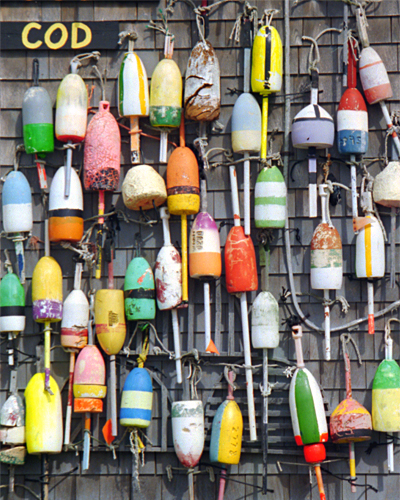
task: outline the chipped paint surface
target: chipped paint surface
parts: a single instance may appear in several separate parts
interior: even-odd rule
[[[203,451],[205,435],[204,432],[204,409],[201,401],[194,400],[192,401],[182,401],[173,403],[171,411],[173,438],[175,451],[181,463],[187,467],[194,467],[199,461]]]
[[[185,113],[185,118],[197,121],[211,121],[217,119],[220,113],[220,72],[219,63],[212,45],[207,41],[200,41],[194,46],[187,66],[185,80],[185,97],[184,101]]]
[[[177,307],[182,301],[182,267],[181,258],[178,252],[172,244],[161,248],[156,261],[154,274],[155,278],[157,303],[159,310],[168,310]]]
[[[371,416],[365,407],[352,398],[349,398],[342,401],[333,412],[330,419],[330,434],[333,442],[338,443],[358,442],[368,440],[371,438],[372,428],[372,423]]]
[[[245,236],[243,227],[238,226],[232,228],[229,232],[225,247],[226,286],[229,293],[235,293],[258,290],[258,280],[256,264],[256,260],[254,246],[250,237]]]

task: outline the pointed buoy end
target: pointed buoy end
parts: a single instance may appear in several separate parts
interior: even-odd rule
[[[368,316],[368,333],[370,334],[374,334],[375,330],[374,325],[374,316],[375,315],[371,314],[369,315]]]
[[[111,444],[112,442],[115,438],[116,437],[112,435],[112,421],[110,418],[105,424],[102,429],[103,436],[107,444]]]
[[[210,341],[206,350],[206,352],[208,352],[213,353],[218,355],[220,354],[213,341],[214,340],[210,340]]]

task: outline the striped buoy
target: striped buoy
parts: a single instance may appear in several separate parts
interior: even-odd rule
[[[209,213],[202,211],[197,215],[190,232],[189,243],[189,273],[190,277],[198,279],[216,279],[220,277],[222,264],[221,258],[220,241],[218,229],[215,221]]]
[[[174,60],[165,58],[159,62],[154,70],[151,78],[150,93],[150,98],[149,117],[151,126],[158,127],[179,127],[181,121],[182,101],[182,76],[178,66]]]
[[[377,219],[372,215],[366,215],[370,222],[360,230],[356,240],[356,276],[359,278],[380,278],[384,276],[385,272],[385,245],[383,233],[380,225]]]
[[[334,121],[330,114],[323,108],[317,104],[310,104],[301,110],[295,117],[292,124],[292,143],[295,148],[306,149],[313,147],[319,149],[323,149],[332,147],[334,143]]]
[[[151,378],[147,370],[144,368],[135,367],[129,374],[124,384],[123,388],[120,411],[120,425],[127,427],[133,427],[146,428],[150,425],[151,419],[152,409],[153,391]]]
[[[258,175],[255,187],[255,202],[255,211],[254,215],[256,228],[281,228],[285,226],[286,214],[286,187],[283,176],[277,166],[271,167],[264,167]]]
[[[76,289],[71,291],[65,300],[63,306],[63,315],[61,323],[61,345],[68,349],[73,349],[82,348],[87,344],[88,340],[89,303],[83,291],[79,289]]]
[[[265,25],[259,29],[253,43],[252,56],[251,83],[251,88],[254,93],[259,93],[264,96],[268,95],[272,92],[279,92],[282,86],[283,62],[283,55],[282,44],[278,31],[272,26]]]
[[[338,149],[341,154],[366,154],[368,147],[368,115],[366,105],[359,91],[354,88],[348,88],[343,95],[340,101],[337,113],[337,141]]]
[[[27,450],[29,454],[35,454],[48,453],[53,454],[62,452],[63,436],[62,411],[61,395],[57,384],[52,376],[49,380],[51,393],[45,390],[45,373],[36,373],[30,380],[24,392],[26,406],[25,429]]]
[[[236,153],[245,154],[243,153],[259,152],[261,148],[261,112],[259,104],[252,94],[247,92],[240,95],[236,101],[233,108],[231,122],[231,134],[232,150]]]
[[[180,401],[172,403],[171,413],[173,441],[175,451],[181,463],[186,467],[195,467],[199,461],[203,452],[205,436],[204,431],[204,411],[202,402],[198,400],[191,400],[187,401]]]
[[[22,332],[25,328],[25,324],[26,320],[24,312],[25,304],[25,291],[17,275],[9,271],[1,280],[0,285],[0,332]]]
[[[148,116],[149,112],[149,98],[147,73],[144,65],[139,56],[134,52],[127,52],[124,56],[120,69],[118,81],[118,93],[119,103],[118,110],[120,116],[137,116],[141,117]]]
[[[147,260],[140,256],[132,259],[126,271],[124,285],[124,298],[126,319],[130,321],[149,320],[153,320],[156,314],[155,293],[155,284],[153,272]]]
[[[327,223],[320,223],[315,230],[313,236],[311,243],[311,268],[310,272],[311,284],[312,289],[340,289],[342,285],[343,275],[343,267],[342,244],[338,231],[332,226]]]
[[[380,364],[374,377],[372,388],[372,424],[374,430],[382,432],[400,432],[400,408],[398,404],[400,393],[400,368],[397,362],[393,359],[385,359]]]
[[[22,172],[18,171],[11,171],[7,176],[3,186],[2,197],[3,229],[6,233],[25,232],[31,231],[33,226],[32,198],[30,186],[26,178]]]
[[[103,408],[103,403],[102,399],[105,398],[107,392],[105,363],[102,354],[96,345],[86,345],[79,353],[75,363],[73,391],[74,397],[74,412],[80,413],[89,412],[102,412]]]
[[[70,192],[69,197],[65,196],[65,189],[66,167],[62,166],[57,171],[52,181],[49,196],[49,238],[51,242],[67,241],[72,242],[76,242],[80,241],[83,235],[84,228],[83,213],[83,196],[81,182],[75,170],[71,168],[70,187]]]
[[[55,259],[49,256],[44,256],[39,260],[34,269],[32,277],[32,290],[33,318],[37,323],[53,322],[57,322],[61,321],[63,308],[62,285],[62,273],[61,268]]]
[[[362,49],[359,62],[359,71],[361,83],[363,88],[365,97],[370,105],[391,98],[393,94],[389,78],[384,63],[378,54],[371,46]]]

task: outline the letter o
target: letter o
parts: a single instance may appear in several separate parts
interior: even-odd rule
[[[68,32],[66,27],[61,23],[55,23],[49,27],[45,34],[44,41],[48,48],[55,50],[60,48],[65,45],[66,42],[68,38]],[[54,44],[51,40],[51,35],[58,29],[62,30],[61,31],[61,37],[59,41],[55,43]]]

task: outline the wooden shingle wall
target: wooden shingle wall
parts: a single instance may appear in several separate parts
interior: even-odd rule
[[[149,428],[144,465],[139,467],[141,492],[131,496],[132,455],[129,449],[129,438],[120,427],[116,457],[102,444],[94,443],[89,472],[81,473],[81,448],[48,457],[51,499],[188,499],[188,481],[184,470],[174,470],[172,480],[167,479],[167,466],[180,467],[173,449],[169,412],[171,402],[187,397],[187,388],[176,384],[175,363],[165,354],[155,354],[153,338],[146,366],[153,374],[154,397],[153,418]],[[216,357],[204,352],[204,320],[202,283],[190,280],[190,307],[179,311],[183,353],[197,347],[200,353],[202,377],[197,387],[206,409],[206,441],[199,474],[194,476],[196,499],[216,498],[218,487],[218,468],[214,477],[205,468],[209,466],[208,449],[213,414],[226,395],[227,385],[223,376],[223,364],[244,365],[239,301],[226,292],[224,276],[211,289],[213,334],[222,356]],[[290,329],[284,321],[294,312],[290,296],[281,310],[280,346],[270,353],[270,379],[275,385],[270,398],[270,425],[269,486],[278,500],[315,499],[319,497],[314,476],[311,483],[301,450],[294,445],[288,402],[289,379],[283,374],[284,368],[296,364]],[[289,288],[286,259],[291,259],[298,298],[302,310],[318,326],[323,327],[323,310],[320,293],[310,290],[310,240],[319,219],[308,219],[308,177],[306,160],[293,165],[306,156],[289,146],[288,211],[290,223],[291,256],[285,254],[283,230],[276,230],[271,246],[270,289],[277,299]],[[122,31],[133,27],[138,34],[135,49],[145,65],[149,78],[163,54],[163,36],[147,28],[150,19],[157,20],[157,12],[162,3],[89,1],[81,2],[4,2],[0,2],[0,20],[29,22],[118,21]],[[24,94],[31,84],[33,58],[38,57],[40,65],[40,82],[49,92],[54,104],[60,80],[69,72],[69,62],[78,52],[66,50],[9,50],[3,45],[0,49],[0,162],[2,177],[12,168],[15,146],[22,142],[21,106]],[[386,445],[376,447],[368,454],[368,443],[356,444],[358,494],[352,496],[348,482],[339,479],[348,475],[347,446],[327,445],[329,463],[323,464],[327,499],[383,500],[397,497],[400,484],[400,456],[395,445],[395,474],[387,475]],[[209,148],[230,148],[230,119],[236,96],[229,89],[243,89],[243,49],[229,38],[237,16],[242,10],[242,4],[227,1],[210,15],[210,40],[216,51],[221,66],[221,132],[209,136]],[[339,1],[290,0],[290,42],[291,94],[305,91],[309,83],[308,64],[309,46],[301,42],[304,35],[313,37],[326,28],[343,28],[343,3]],[[262,468],[261,431],[262,413],[261,374],[262,352],[253,350],[254,382],[259,440],[255,444],[249,441],[244,369],[238,368],[236,398],[244,415],[245,431],[240,465],[230,467],[225,499],[261,499]],[[337,303],[331,310],[332,327],[336,327],[367,315],[367,284],[354,278],[355,251],[350,194],[342,191],[342,202],[331,209],[332,220],[342,239],[345,274],[343,288],[338,293],[346,298],[351,307],[345,316]],[[369,40],[386,64],[395,97],[388,102],[391,113],[399,108],[400,84],[400,5],[398,1],[383,0],[367,8]],[[324,361],[323,335],[305,328],[303,345],[306,364],[323,388],[328,416],[345,396],[344,368],[338,332],[332,334],[332,361]],[[353,397],[370,410],[372,381],[379,362],[384,356],[384,325],[388,318],[399,314],[395,311],[376,320],[376,334],[369,336],[366,321],[350,332],[358,345],[363,362],[360,367],[354,352],[350,349]],[[342,62],[343,34],[329,32],[320,38],[320,103],[334,118],[342,92]],[[143,241],[142,254],[153,265],[162,243],[162,224],[147,226],[121,221],[121,229],[116,236],[114,269],[116,288],[122,288],[126,269],[134,254],[135,236],[139,231]],[[222,248],[232,223],[229,170],[225,165],[207,171],[208,209],[219,225]],[[174,58],[183,74],[192,48],[198,39],[195,17],[187,2],[177,2],[169,19],[169,27],[175,38]],[[26,330],[19,338],[18,350],[33,356],[42,354],[43,334],[32,318],[31,297],[31,278],[36,263],[43,254],[43,246],[38,250],[26,249]],[[44,212],[36,170],[31,156],[22,154],[21,169],[28,179],[33,193],[34,213],[33,235],[44,241]],[[112,113],[117,117],[117,77],[124,50],[103,50],[98,66],[102,73],[107,70],[106,98],[111,102]],[[370,132],[367,159],[384,157],[386,128],[379,104],[368,107]],[[269,132],[276,131],[271,144],[272,153],[284,152],[284,89],[269,100]],[[43,462],[41,457],[27,456],[26,465],[15,468],[15,482],[31,489],[40,498]],[[61,349],[56,325],[52,340],[52,373],[61,388],[64,407],[66,403],[69,355]],[[120,190],[124,176],[131,166],[128,133],[122,128],[121,178],[119,190],[106,196],[106,212],[112,205],[134,218],[139,217],[124,207]],[[385,278],[375,282],[375,310],[379,311],[399,299],[399,284],[390,289],[388,271],[390,263],[389,247],[387,243],[387,270]],[[62,267],[64,298],[72,288],[74,271],[73,252],[54,245],[50,252]],[[152,165],[163,176],[167,167],[158,163],[158,141],[142,137],[143,162]],[[134,352],[128,357],[124,354],[118,355],[118,386],[120,391],[141,347],[134,339],[131,348]],[[173,351],[172,325],[169,312],[158,312],[155,325],[164,345]],[[260,17],[265,9],[278,8],[273,22],[284,40],[284,1],[255,1]],[[6,400],[9,380],[5,341],[1,341],[0,366],[0,405]],[[36,370],[35,358],[29,358],[18,368],[18,388],[21,393]],[[95,86],[91,104],[96,110],[100,97],[100,89],[89,64],[78,71],[90,87]],[[350,186],[349,168],[334,160],[330,170],[339,182]],[[97,192],[84,194],[84,216],[88,219],[97,213]],[[50,182],[57,167],[63,164],[63,152],[59,150],[47,157],[47,174]],[[309,92],[291,96],[291,118],[309,102]],[[0,498],[7,498],[8,466],[0,463]],[[400,235],[391,233],[389,211],[385,208],[380,215],[390,238],[399,241]],[[180,242],[180,219],[171,216],[172,242]],[[73,415],[72,427],[75,443],[81,440],[81,417]],[[108,415],[106,410],[94,424],[93,434],[102,442],[101,429]],[[197,126],[192,122],[186,124],[187,142],[191,143],[197,136]],[[82,169],[83,153],[81,148],[73,155],[73,165],[78,170]],[[15,265],[13,243],[2,237],[1,250],[8,248]],[[375,176],[384,166],[382,161],[368,165],[369,172]],[[396,324],[393,329],[395,360],[400,355]],[[16,486],[17,498],[34,498],[26,489]],[[93,283],[96,289],[108,287],[106,275]],[[253,189],[259,166],[252,161],[251,176]],[[146,133],[157,135],[145,119],[140,124]],[[237,169],[242,202],[243,171],[240,165]],[[89,291],[88,272],[85,267],[83,278],[84,290]],[[372,441],[385,443],[385,437],[374,432]],[[169,140],[178,143],[178,132],[172,132]],[[334,159],[340,156],[335,145],[330,152]],[[253,223],[252,238],[257,246],[257,232]],[[253,292],[248,295],[249,306],[257,295]],[[350,27],[355,29],[355,18],[350,15]],[[129,324],[129,336],[136,325]],[[322,179],[320,166],[318,182]]]

